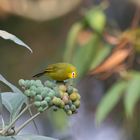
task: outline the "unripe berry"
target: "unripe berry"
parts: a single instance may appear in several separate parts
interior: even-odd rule
[[[20,79],[19,82],[20,87],[21,86],[25,86],[25,80],[24,79]]]
[[[48,95],[49,94],[45,91],[44,90],[41,94],[42,97],[47,97]]]
[[[40,93],[44,90],[43,89],[42,87],[37,87],[36,92],[38,94],[42,94]]]
[[[71,105],[70,109],[73,111],[77,110],[76,109],[76,106],[75,105]]]
[[[80,106],[80,100],[76,100],[74,103],[74,104],[76,107],[77,108],[81,107]]]
[[[36,80],[35,83],[36,86],[38,87],[42,87],[43,86],[40,80]]]
[[[24,94],[29,97],[30,95],[30,90],[25,90]]]
[[[74,88],[73,87],[73,92],[78,92],[78,89]]]
[[[65,92],[67,90],[66,86],[61,84],[60,86],[59,84],[59,90]]]
[[[38,109],[39,112],[43,112],[44,111],[43,107],[40,106]]]
[[[30,96],[33,97],[36,95],[36,92],[32,90],[30,90]]]
[[[54,83],[50,81],[47,81],[43,84],[46,84],[44,85],[50,88],[53,88],[54,87]]]
[[[70,95],[70,99],[73,101],[77,100],[78,96],[77,98],[77,94],[78,93],[74,92]]]
[[[61,100],[60,103],[59,107],[60,106],[62,108],[64,108],[65,104],[64,101]]]
[[[49,103],[51,100],[51,98],[49,97],[45,97],[45,99],[43,99]]]
[[[41,106],[41,102],[39,101],[35,101],[34,104],[36,107],[40,107]]]
[[[48,105],[48,104],[45,100],[41,102],[41,106],[43,107],[47,107]]]
[[[48,95],[48,97],[53,98],[55,93],[53,92],[49,92]]]
[[[55,96],[52,100],[52,103],[55,105],[60,105],[61,103],[61,99],[56,97]]]
[[[72,115],[72,112],[73,111],[69,110],[65,113],[67,113],[67,115]]]
[[[70,106],[69,105],[65,105],[64,109],[67,110],[71,109],[70,108]]]
[[[35,101],[41,101],[43,99],[41,95],[36,95],[35,97]]]
[[[67,90],[68,94],[71,94],[73,91],[73,87],[72,86],[68,86]]]
[[[32,90],[36,91],[37,88],[33,85],[30,87],[30,90]]]
[[[80,94],[78,92],[77,94],[77,99],[80,100],[81,98]]]

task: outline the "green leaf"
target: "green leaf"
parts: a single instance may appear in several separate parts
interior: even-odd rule
[[[1,75],[0,76],[0,81],[2,82],[12,89],[13,92],[7,92],[1,93],[2,99],[2,103],[7,109],[10,113],[12,119],[20,112],[21,108],[23,105],[23,104],[27,102],[27,97],[23,94],[21,90],[20,90],[15,86],[9,82]]]
[[[22,93],[21,90],[20,90],[15,86],[9,82],[0,74],[0,81],[2,82],[12,89],[13,92],[18,93]]]
[[[12,41],[19,45],[20,45],[26,48],[32,53],[32,49],[22,41],[14,35],[7,32],[3,30],[0,30],[0,37],[2,37],[2,38],[7,40],[7,39]]]
[[[77,23],[75,23],[71,28],[68,34],[67,40],[66,43],[66,47],[67,45],[66,50],[64,54],[64,60],[70,62],[71,60],[72,55],[75,49],[76,39],[78,35],[78,34],[81,30],[83,28],[83,24],[79,22]]]
[[[85,74],[86,71],[89,70],[90,66],[92,61],[95,56],[96,52],[100,42],[100,37],[96,35],[94,35],[94,36],[88,43],[83,46],[77,48],[77,49],[73,54],[73,58],[72,56],[73,60],[72,63],[76,66],[78,71],[78,75],[81,76],[84,74]]]
[[[95,9],[95,7],[91,9],[86,13],[85,18],[87,21],[90,27],[95,31],[101,34],[103,32],[106,22],[106,17],[103,11],[100,7],[96,7]]]
[[[95,68],[102,63],[105,59],[110,53],[112,49],[111,46],[107,45],[105,45],[105,46],[99,49],[98,50],[97,54],[96,54],[94,59],[93,60],[91,64],[90,69],[94,69]]]
[[[100,103],[98,107],[96,112],[96,116],[95,116],[97,124],[100,124],[107,116],[116,104],[117,104],[121,97],[124,91],[127,87],[127,82],[121,81],[113,85],[113,88],[112,86],[110,90],[109,88],[109,90],[103,98]]]
[[[2,102],[3,104],[10,113],[12,119],[17,116],[19,112],[20,112],[22,107],[24,103],[27,103],[27,98],[24,94],[11,92],[3,92],[2,94],[1,92],[2,98]]]
[[[59,140],[54,138],[42,136],[36,135],[19,135],[17,136],[9,136],[5,137],[1,136],[0,139],[1,140],[14,140],[12,139],[17,140]]]
[[[140,98],[140,73],[139,75],[137,74],[133,75],[133,76],[132,80],[129,81],[127,90],[125,95],[124,102],[125,109],[126,113],[127,116],[132,117],[134,109],[134,108],[136,104]]]

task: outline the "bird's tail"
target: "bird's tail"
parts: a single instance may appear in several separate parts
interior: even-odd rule
[[[47,72],[45,71],[42,72],[37,74],[32,77],[39,77],[45,74]]]

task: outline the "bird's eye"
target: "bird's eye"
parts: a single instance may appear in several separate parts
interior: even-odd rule
[[[72,72],[72,77],[75,78],[75,72]]]

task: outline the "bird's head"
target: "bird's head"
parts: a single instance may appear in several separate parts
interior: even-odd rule
[[[78,77],[77,76],[77,71],[75,67],[71,67],[71,69],[68,75],[68,76],[70,79]]]

